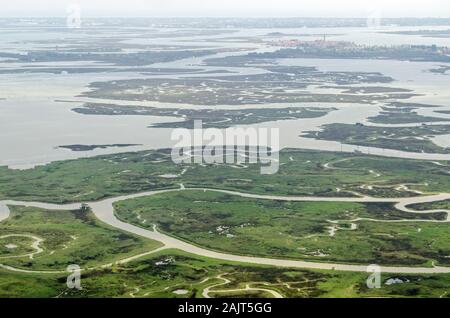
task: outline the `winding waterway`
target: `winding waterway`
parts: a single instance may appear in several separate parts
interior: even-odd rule
[[[221,260],[252,264],[266,265],[279,267],[329,270],[359,272],[366,272],[369,264],[364,265],[341,264],[275,259],[236,255],[209,250],[180,240],[165,234],[161,233],[156,230],[152,231],[124,222],[118,219],[114,212],[114,203],[125,200],[179,191],[211,191],[244,197],[264,200],[325,202],[385,202],[396,203],[396,208],[404,212],[425,214],[437,212],[446,212],[448,216],[447,220],[440,222],[450,222],[450,211],[445,210],[429,211],[415,211],[407,208],[408,205],[441,201],[450,199],[450,194],[442,194],[409,198],[391,198],[387,199],[367,197],[359,198],[340,198],[269,196],[214,189],[187,189],[182,186],[181,188],[148,192],[117,197],[95,202],[88,203],[96,217],[101,221],[117,229],[160,242],[165,245],[157,251],[168,249],[176,249],[196,255]],[[9,205],[27,206],[53,210],[72,210],[80,208],[80,204],[59,205],[35,202],[6,201],[0,201],[0,222],[9,217]],[[403,266],[399,267],[387,266],[382,266],[381,270],[388,273],[435,274],[450,273],[450,267],[411,267]],[[416,220],[406,220],[410,222],[416,222]]]
[[[0,150],[0,166],[5,165],[14,168],[25,169],[55,161],[113,153],[173,147],[174,143],[170,138],[171,129],[147,128],[158,122],[180,121],[174,118],[127,116],[87,116],[74,113],[70,110],[86,101],[103,102],[101,100],[78,97],[91,82],[146,78],[181,78],[187,76],[202,76],[193,74],[159,75],[147,75],[137,72],[106,72],[101,73],[69,74],[30,73],[24,74],[0,74]],[[233,39],[240,37],[263,37],[269,32],[280,32],[293,35],[284,37],[306,40],[320,39],[324,33],[334,33],[328,39],[353,41],[359,44],[383,45],[406,44],[448,45],[450,40],[443,38],[430,38],[418,36],[388,35],[379,32],[418,29],[411,27],[386,27],[382,29],[352,28],[248,29],[238,30],[234,33],[224,33],[208,36],[177,37],[160,35],[155,38],[132,38],[122,43],[142,43],[156,45],[181,45],[227,49],[245,49],[240,52],[223,52],[213,55],[150,65],[155,68],[168,68],[201,69],[213,73],[207,76],[227,76],[219,72],[225,70],[241,75],[257,74],[265,71],[256,67],[239,67],[231,68],[204,66],[205,59],[253,52],[270,51],[277,49],[260,43],[244,43]],[[421,96],[413,98],[409,101],[441,105],[441,110],[450,110],[448,103],[450,99],[450,76],[427,72],[430,68],[437,67],[440,63],[424,63],[420,62],[306,59],[287,59],[278,62],[287,65],[314,66],[323,71],[349,71],[380,72],[396,80],[388,86],[412,89]],[[375,105],[354,105],[331,104],[339,110],[321,118],[265,123],[251,127],[280,127],[282,148],[296,148],[320,150],[353,152],[361,147],[298,137],[305,131],[316,130],[322,125],[335,122],[344,123],[366,122],[368,117],[377,115],[381,109]],[[12,45],[11,41],[18,35],[10,30],[4,30],[5,35],[0,39],[0,51],[25,53],[29,50],[41,50],[50,47],[26,41],[32,39],[53,40],[67,36],[64,31],[38,32],[34,30],[19,32],[22,42]],[[382,156],[432,160],[450,160],[450,155],[413,153],[375,148],[363,148],[366,152]],[[91,151],[72,152],[57,146],[73,144],[94,145],[139,144],[133,147],[98,149]],[[12,63],[0,64],[0,70],[25,67],[67,67],[67,62],[43,63]],[[199,108],[199,105],[189,105],[127,101],[132,105],[140,104],[145,106]],[[70,63],[69,67],[111,67],[111,65],[87,61]],[[319,105],[293,103],[288,106],[330,107],[326,102]],[[274,105],[246,105],[241,107],[287,107],[281,103]],[[433,113],[433,116],[449,120],[449,115]],[[418,111],[423,116],[434,110],[425,108]],[[231,108],[231,105],[217,105],[213,108]],[[431,29],[444,29],[449,27],[442,26]],[[76,40],[79,35],[71,35]],[[126,100],[119,104],[127,104]]]

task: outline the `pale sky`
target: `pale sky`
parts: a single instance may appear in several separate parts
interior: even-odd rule
[[[446,0],[316,0],[0,0],[0,16],[65,16],[68,5],[75,3],[80,4],[83,16],[136,16],[161,17],[289,17],[366,17],[377,10],[381,11],[383,17],[450,17],[450,1]]]

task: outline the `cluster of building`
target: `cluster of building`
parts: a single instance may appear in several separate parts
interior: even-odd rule
[[[412,49],[423,50],[430,50],[439,54],[446,55],[450,55],[450,48],[448,47],[439,47],[436,45],[426,46],[428,45],[412,45],[410,46]]]
[[[396,51],[403,49],[409,50],[431,52],[435,54],[442,55],[450,55],[450,49],[447,47],[439,47],[435,45],[404,45],[389,47],[373,47],[361,45],[358,45],[353,42],[343,41],[335,41],[327,40],[325,35],[324,38],[319,40],[308,41],[295,39],[283,39],[272,41],[267,44],[278,47],[291,48],[320,49],[337,49],[335,50],[343,49],[345,50],[358,48],[364,50],[369,50],[378,49]]]

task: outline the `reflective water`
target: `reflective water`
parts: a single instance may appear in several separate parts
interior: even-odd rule
[[[91,99],[78,97],[91,82],[153,77],[133,72],[86,74],[45,74],[41,73],[0,75],[0,109],[0,165],[7,165],[14,168],[25,168],[54,161],[109,153],[171,147],[174,143],[170,139],[171,129],[147,128],[154,123],[180,120],[172,118],[125,116],[86,116],[74,113],[70,109]],[[234,39],[240,37],[257,37],[272,32],[280,32],[291,35],[285,37],[312,40],[322,38],[322,34],[329,34],[328,39],[354,41],[361,44],[389,45],[394,44],[425,44],[450,45],[450,39],[427,38],[418,36],[386,35],[378,31],[424,29],[391,27],[380,30],[361,28],[348,28],[326,29],[322,28],[237,30],[237,32],[206,36],[185,37],[131,38],[126,42],[131,43],[184,45],[201,47],[244,48],[248,51],[275,50],[260,43],[244,42]],[[292,59],[279,61],[283,65],[315,66],[324,71],[352,71],[379,72],[394,78],[395,82],[387,86],[411,89],[422,96],[411,99],[411,101],[444,106],[441,110],[450,110],[450,76],[429,73],[429,69],[436,67],[440,63],[417,63],[394,61]],[[298,137],[303,131],[316,130],[323,124],[336,122],[343,123],[363,122],[380,111],[380,107],[373,105],[336,105],[323,103],[300,106],[338,107],[340,109],[322,118],[287,121],[257,125],[263,127],[279,127],[282,135],[282,146],[313,149],[353,151],[361,148],[333,142],[317,141]],[[1,29],[0,52],[23,52],[33,49],[48,49],[51,44],[35,43],[36,40],[56,41],[69,38],[75,41],[94,34],[68,34],[61,31],[46,31]],[[209,56],[153,65],[151,67],[180,68],[200,68],[218,71],[225,69],[242,74],[256,74],[262,71],[254,68],[234,68],[206,67],[201,64]],[[56,147],[71,144],[143,144],[136,147],[99,149],[87,152],[73,152]],[[158,107],[213,108],[202,106],[147,102],[119,101],[120,104],[142,105]],[[87,62],[71,63],[33,63],[37,67],[79,66],[96,67],[99,63]],[[363,151],[391,156],[412,157],[407,153],[377,149],[368,149]],[[450,119],[450,115],[433,113],[435,109],[423,108],[418,112]],[[414,156],[427,159],[450,159],[450,156],[415,154]],[[242,105],[246,108],[265,107],[286,107],[286,104]],[[22,63],[0,63],[0,70],[8,68],[21,68]],[[225,52],[217,55],[244,54],[241,52]],[[213,107],[233,108],[237,106],[218,105]],[[445,145],[438,140],[445,137],[436,137],[436,144]],[[446,29],[450,27],[442,26],[433,28]]]

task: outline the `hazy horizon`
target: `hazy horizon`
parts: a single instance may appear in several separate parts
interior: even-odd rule
[[[68,5],[75,4],[80,5],[84,17],[204,17],[269,18],[297,17],[338,18],[364,18],[376,12],[386,18],[402,18],[406,17],[427,18],[450,18],[450,7],[444,0],[430,0],[426,2],[416,0],[410,1],[402,0],[392,1],[384,0],[378,1],[360,0],[344,0],[340,1],[324,0],[306,1],[284,0],[273,1],[263,0],[252,0],[240,1],[236,0],[220,1],[194,0],[126,0],[91,0],[61,1],[41,0],[18,0],[14,1],[2,1],[0,12],[0,17],[66,17]]]

